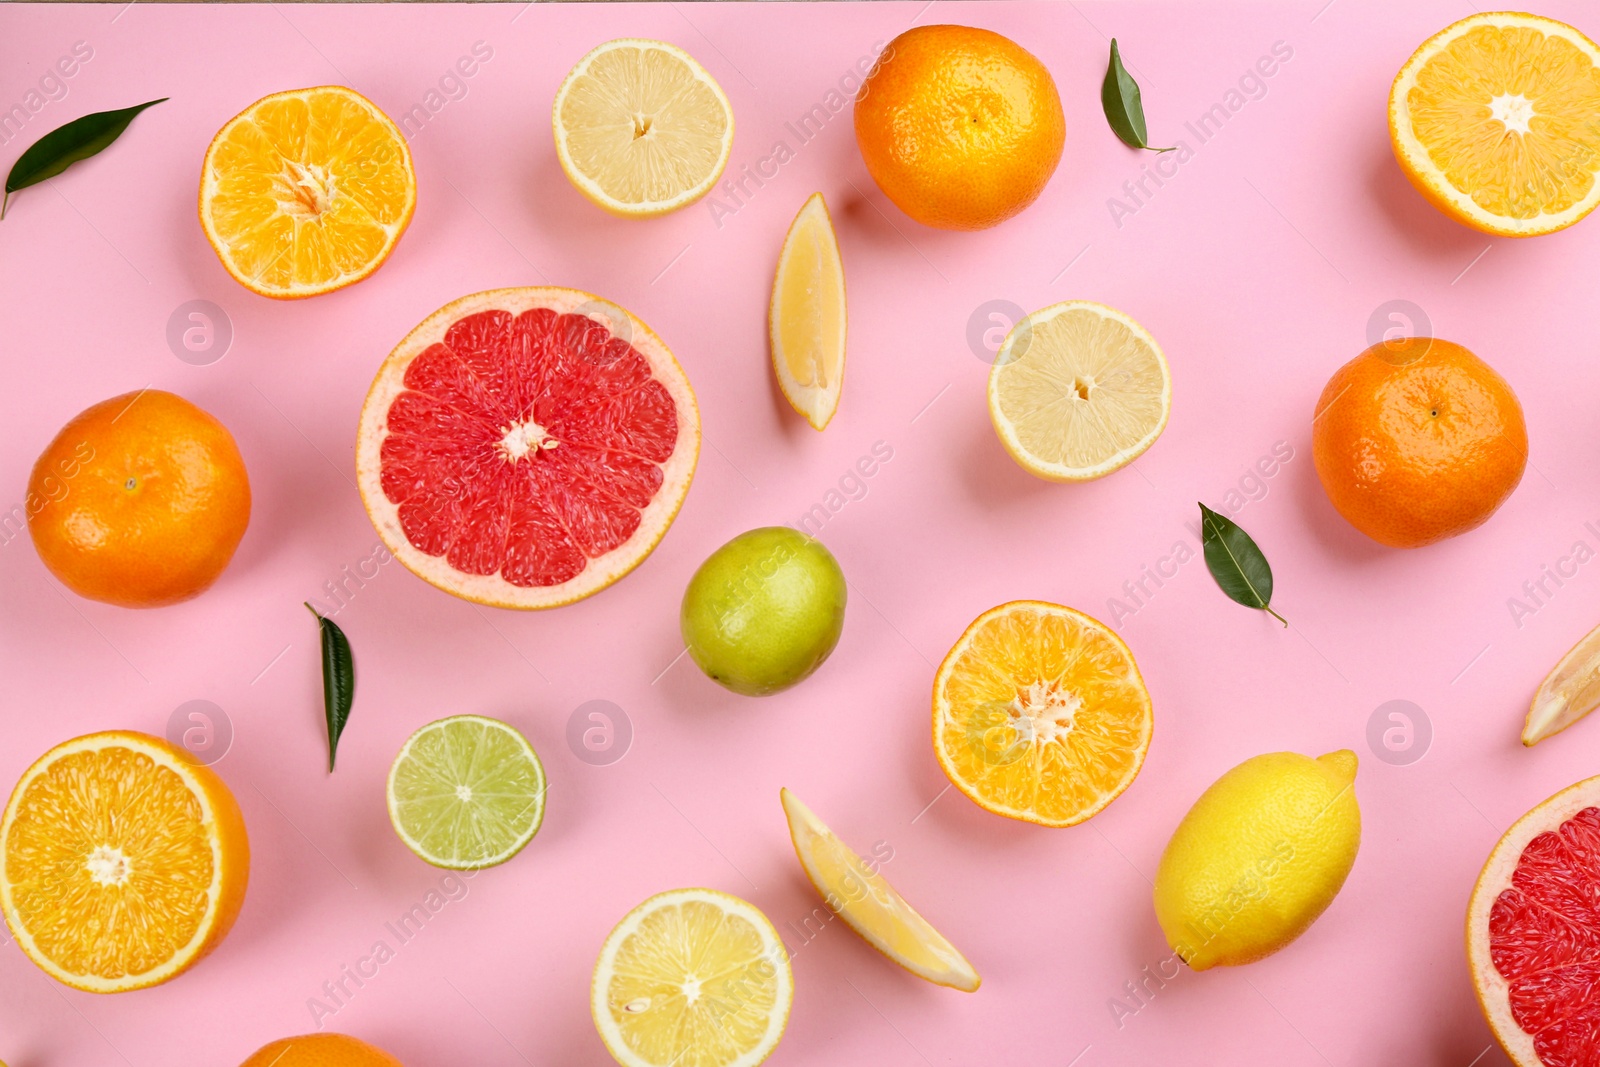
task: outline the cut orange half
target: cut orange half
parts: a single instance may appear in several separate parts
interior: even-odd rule
[[[905,900],[882,875],[845,844],[785,787],[780,794],[788,823],[791,839],[803,870],[828,907],[880,953],[910,972],[933,983],[969,992],[978,990],[982,978],[964,956]]]
[[[1525,746],[1531,746],[1571,725],[1600,706],[1600,626],[1591,631],[1568,651],[1544,679],[1536,691],[1525,719],[1522,741]]]
[[[1592,211],[1600,198],[1600,51],[1590,39],[1569,25],[1529,13],[1495,12],[1473,15],[1454,23],[1423,43],[1400,70],[1391,88],[1388,118],[1392,147],[1403,172],[1425,197],[1448,216],[1485,233],[1517,237],[1544,234],[1568,227]]]
[[[249,851],[243,818],[228,788],[216,774],[164,740],[140,733],[116,731],[87,735],[58,745],[33,764],[15,787],[0,823],[0,906],[21,950],[43,970],[65,984],[90,992],[111,993],[163,983],[187,969],[218,945],[237,917],[248,881]]]
[[[199,191],[199,216],[206,235],[228,272],[242,285],[264,296],[291,300],[325,293],[367,278],[388,258],[410,221],[416,203],[416,180],[406,142],[392,121],[360,93],[337,85],[275,93],[258,101],[228,122],[215,136],[205,156]]]
[[[845,279],[835,232],[822,193],[812,194],[790,225],[780,255],[769,307],[769,330],[771,357],[778,385],[791,405],[817,431],[825,428],[837,409],[841,394],[847,329]]]
[[[603,590],[642,562],[664,535],[686,496],[698,456],[700,432],[695,396],[680,365],[657,335],[624,309],[587,293],[553,286],[491,290],[461,298],[434,313],[402,340],[380,367],[363,408],[356,447],[357,480],[362,499],[381,539],[404,566],[441,589],[477,603],[536,610],[565,604]]]
[[[933,695],[933,743],[938,760],[953,784],[981,807],[996,814],[1053,827],[1074,826],[1100,811],[1129,786],[1142,766],[1152,734],[1152,704],[1130,649],[1099,621],[1071,608],[1039,601],[1014,601],[989,610],[972,623],[944,659],[935,679]]]

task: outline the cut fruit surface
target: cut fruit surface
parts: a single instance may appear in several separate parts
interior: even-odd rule
[[[803,870],[831,909],[878,951],[910,972],[929,981],[968,992],[977,991],[982,979],[961,953],[898,894],[875,867],[867,864],[810,811],[801,801],[785,788],[780,793],[793,844]]]
[[[357,443],[358,486],[369,515],[389,550],[410,570],[447,592],[484,604],[514,608],[549,608],[591,595],[625,575],[647,556],[670,526],[689,488],[701,440],[698,411],[688,380],[668,349],[650,329],[626,311],[587,293],[561,288],[515,288],[476,293],[445,306],[412,331],[382,364],[363,408]]]
[[[1538,805],[1510,828],[1493,849],[1476,883],[1469,904],[1466,928],[1467,955],[1475,989],[1487,1020],[1510,1059],[1520,1067],[1593,1067],[1600,1062],[1600,1049],[1593,1036],[1600,1031],[1600,835],[1600,776],[1579,782]]]
[[[656,216],[681,208],[703,197],[720,177],[731,152],[734,126],[732,108],[717,82],[684,50],[655,40],[619,39],[604,43],[585,55],[566,77],[555,96],[552,117],[557,155],[566,175],[585,197],[609,212],[628,217]]]
[[[1071,608],[1039,601],[1015,601],[993,608],[973,622],[944,659],[935,679],[933,695],[933,743],[938,760],[953,784],[980,806],[999,815],[1054,827],[1074,826],[1101,810],[1129,786],[1141,767],[1152,736],[1152,710],[1149,696],[1129,647],[1101,622]]]
[[[1406,176],[1427,199],[1448,215],[1483,232],[1505,236],[1532,236],[1565,228],[1587,215],[1600,200],[1600,127],[1593,118],[1600,110],[1600,49],[1576,28],[1547,18],[1513,11],[1469,15],[1425,41],[1404,65],[1392,85],[1389,104],[1390,138],[1395,155]]]
[[[1531,746],[1571,725],[1600,706],[1600,627],[1596,627],[1571,648],[1555,666],[1537,689],[1526,717],[1522,740],[1524,745]]]
[[[337,85],[275,93],[254,103],[218,131],[205,156],[199,192],[199,216],[206,235],[228,272],[245,287],[271,298],[302,298],[337,289],[366,278],[386,260],[408,225],[416,204],[416,180],[405,138],[387,116],[361,94]]]
[[[710,889],[692,888],[659,893],[630,912],[607,937],[595,967],[591,991],[591,1012],[600,1035],[612,1057],[625,1067],[753,1067],[765,1060],[781,1039],[793,999],[793,981],[787,953],[772,924],[758,908],[736,897]]]
[[[504,722],[475,715],[459,715],[429,723],[411,736],[393,762],[386,787],[390,820],[398,836],[414,854],[436,867],[472,871],[501,864],[515,855],[533,838],[541,825],[545,807],[546,778],[540,759],[522,734]]]
[[[53,978],[82,990],[109,994],[163,983],[190,967],[219,944],[237,917],[248,881],[249,849],[243,819],[229,790],[216,774],[164,740],[135,732],[114,731],[78,737],[47,752],[26,771],[12,794],[0,824],[0,906],[20,949]]]
[[[824,429],[837,409],[842,387],[846,341],[846,296],[844,274],[835,232],[822,193],[813,193],[792,222],[780,254],[769,309],[769,328],[772,362],[779,386],[793,408],[817,430]]]
[[[1013,328],[998,351],[988,382],[988,405],[994,427],[1006,451],[1028,472],[1053,481],[1083,481],[1102,477],[1130,463],[1150,447],[1166,427],[1170,410],[1171,382],[1166,359],[1152,337],[1138,323],[1119,311],[1088,301],[1068,301],[1031,313]]]

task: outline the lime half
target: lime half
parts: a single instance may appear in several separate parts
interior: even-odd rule
[[[540,828],[544,812],[546,780],[542,764],[530,744],[515,728],[497,720],[471,714],[444,718],[422,727],[408,739],[392,765],[387,784],[387,802],[391,822],[398,836],[413,853],[434,866],[461,870],[480,869],[503,863],[522,849]]]

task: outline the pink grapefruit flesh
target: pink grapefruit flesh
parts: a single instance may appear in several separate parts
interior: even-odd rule
[[[1533,809],[1506,833],[1487,861],[1468,906],[1467,947],[1475,988],[1488,1021],[1508,1055],[1521,1067],[1600,1067],[1600,777],[1576,784]]]
[[[461,298],[435,312],[400,343],[381,366],[363,408],[357,444],[358,482],[365,506],[386,546],[406,567],[441,589],[482,604],[529,609],[559,606],[598,592],[639,565],[666,532],[688,491],[701,437],[695,397],[679,364],[656,335],[629,312],[587,293],[550,286],[493,290]]]

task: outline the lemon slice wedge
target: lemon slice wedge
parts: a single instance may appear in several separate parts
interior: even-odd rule
[[[1066,482],[1098,479],[1127,465],[1149,448],[1164,430],[1170,413],[1171,381],[1166,359],[1150,334],[1123,312],[1089,301],[1068,301],[1032,313],[1016,324],[1001,345],[988,381],[988,403],[992,422],[1005,449],[1025,469],[1043,479]]]
[[[1484,232],[1504,236],[1532,236],[1566,228],[1600,205],[1600,130],[1592,118],[1600,111],[1600,48],[1576,28],[1547,18],[1512,11],[1474,14],[1445,28],[1422,44],[1401,69],[1391,87],[1388,118],[1392,149],[1405,175],[1430,202],[1456,220]]]
[[[982,978],[964,956],[899,895],[883,876],[839,840],[787,787],[780,794],[793,844],[803,870],[831,909],[878,951],[910,972],[933,983],[969,992],[978,990]]]
[[[823,430],[836,412],[842,388],[846,340],[846,295],[843,268],[832,220],[821,193],[815,193],[807,200],[791,224],[780,254],[769,309],[769,329],[772,362],[779,386],[793,408],[816,430]]]
[[[1531,746],[1571,725],[1600,706],[1600,627],[1596,627],[1571,648],[1555,666],[1537,689],[1526,717],[1522,740],[1524,746]]]
[[[717,82],[685,51],[660,41],[617,38],[594,48],[571,70],[557,92],[552,109],[556,152],[567,177],[587,198],[605,210],[626,217],[647,217],[668,213],[702,198],[719,178],[731,153],[734,125],[732,108]]]
[[[659,893],[634,909],[609,933],[597,961],[591,988],[591,1010],[599,1034],[614,1059],[625,1067],[753,1067],[765,1060],[781,1039],[792,1003],[793,981],[787,954],[774,926],[759,909],[739,898],[710,889],[690,888]]]

